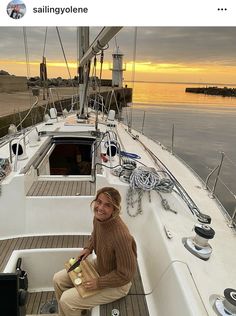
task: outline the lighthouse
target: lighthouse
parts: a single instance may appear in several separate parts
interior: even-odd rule
[[[117,87],[122,87],[123,85],[123,71],[127,70],[123,67],[123,55],[118,46],[112,55],[113,59],[113,67],[111,68],[112,72],[112,86]]]

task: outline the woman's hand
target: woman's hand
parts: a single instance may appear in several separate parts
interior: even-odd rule
[[[79,255],[78,258],[78,259],[82,258],[80,257],[83,256],[83,259],[82,260],[86,259],[90,254],[90,250],[87,248],[86,248],[82,250]]]
[[[97,288],[97,279],[90,279],[90,280],[83,282],[82,285],[83,285],[85,289],[90,290],[96,290]]]

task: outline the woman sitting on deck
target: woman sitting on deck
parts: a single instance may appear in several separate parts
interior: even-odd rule
[[[105,187],[97,191],[94,201],[91,204],[94,210],[93,231],[88,245],[80,253],[79,258],[83,255],[83,260],[94,251],[97,257],[94,263],[96,269],[99,274],[98,278],[91,279],[83,283],[85,290],[98,290],[97,293],[89,297],[82,298],[77,290],[74,286],[68,274],[65,269],[56,273],[53,280],[54,284],[55,292],[59,307],[59,316],[80,316],[82,310],[91,308],[98,305],[109,303],[127,295],[136,269],[137,261],[136,244],[127,227],[120,217],[120,209],[121,197],[118,191],[111,187]]]

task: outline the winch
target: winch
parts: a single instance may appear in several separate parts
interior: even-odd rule
[[[224,291],[224,297],[217,297],[215,300],[213,308],[219,316],[235,316],[236,314],[236,291],[235,289],[227,288]]]
[[[215,231],[208,225],[204,224],[200,224],[196,223],[194,227],[194,232],[195,230],[196,234],[194,237],[183,238],[183,242],[185,247],[193,254],[199,258],[204,260],[208,260],[212,252],[212,247],[209,245],[208,240],[213,238],[215,234]]]

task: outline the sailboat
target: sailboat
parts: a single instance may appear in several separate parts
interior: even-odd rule
[[[4,316],[55,313],[52,279],[54,273],[63,268],[65,262],[71,257],[76,256],[86,243],[92,230],[92,220],[93,216],[90,205],[98,189],[105,186],[112,186],[120,191],[122,198],[122,217],[137,242],[138,254],[138,270],[129,293],[126,297],[112,303],[96,307],[90,311],[90,315],[165,316],[175,315],[192,316],[236,315],[236,292],[235,219],[229,219],[221,205],[211,197],[201,181],[192,170],[159,143],[152,140],[119,120],[114,110],[110,110],[107,114],[87,110],[87,97],[90,63],[93,56],[102,51],[109,41],[120,31],[121,27],[106,27],[100,33],[94,42],[89,46],[87,27],[81,30],[81,49],[79,75],[80,85],[80,112],[59,116],[55,109],[51,109],[49,119],[3,142],[0,148],[1,165],[0,226],[0,314]],[[28,281],[27,291],[29,295],[26,300],[26,289],[19,289],[19,281],[26,280],[26,272]],[[5,297],[1,294],[9,290],[8,305],[2,314]],[[45,312],[45,306],[50,308]]]

